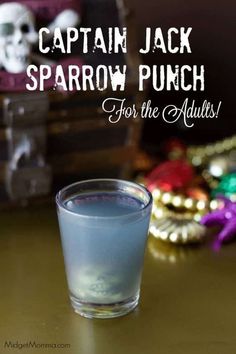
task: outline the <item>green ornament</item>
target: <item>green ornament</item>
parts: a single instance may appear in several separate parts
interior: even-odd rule
[[[222,195],[227,197],[231,197],[232,195],[236,194],[236,173],[229,173],[231,174],[224,175],[221,180],[217,188],[212,191],[212,196],[215,197]]]

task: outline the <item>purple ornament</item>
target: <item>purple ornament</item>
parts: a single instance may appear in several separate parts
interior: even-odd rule
[[[222,228],[221,232],[217,235],[218,242],[222,243],[226,241],[230,241],[232,239],[236,236],[236,203],[226,198],[221,198],[224,202],[224,206],[223,208],[208,214],[201,219],[201,224],[207,226],[216,226],[218,225],[222,227]]]

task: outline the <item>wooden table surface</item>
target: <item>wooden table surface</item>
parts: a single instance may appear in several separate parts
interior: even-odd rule
[[[67,288],[55,209],[49,206],[0,213],[0,270],[1,274],[0,303],[0,354],[19,352],[26,354],[36,353],[109,354],[236,354],[236,242],[223,248],[219,253],[214,253],[209,245],[194,249],[186,249],[162,246],[150,237],[146,254],[140,306],[137,310],[127,316],[111,320],[91,320],[83,318],[73,312],[68,301]],[[21,344],[26,346],[20,350]],[[50,349],[45,346],[52,345]]]

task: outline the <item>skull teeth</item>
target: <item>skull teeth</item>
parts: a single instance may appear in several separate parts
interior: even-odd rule
[[[28,61],[28,57],[26,56],[21,55],[17,55],[16,58],[18,60],[23,63],[26,63]]]

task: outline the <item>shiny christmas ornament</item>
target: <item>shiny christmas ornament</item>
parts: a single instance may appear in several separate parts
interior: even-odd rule
[[[205,190],[199,187],[202,177],[199,179],[195,174],[192,166],[183,160],[177,160],[175,161],[167,161],[156,167],[146,178],[144,183],[152,192],[154,203],[153,202],[152,218],[150,226],[150,232],[156,239],[175,244],[188,244],[201,242],[205,237],[206,228],[199,224],[202,217],[211,210],[214,210],[220,206],[217,200],[209,201],[209,197]]]
[[[226,152],[230,152],[235,149],[236,149],[236,135],[235,135],[231,137],[215,143],[206,145],[194,146],[190,146],[187,150],[187,157],[190,162],[195,166],[198,167],[203,165],[206,164],[209,159],[216,155],[222,154]]]
[[[231,240],[232,239],[236,236],[236,203],[231,201],[228,199],[223,199],[224,201],[224,207],[209,214],[204,216],[201,221],[201,224],[207,226],[207,227],[216,226],[221,226],[222,228],[221,232],[217,235],[217,238],[220,243]]]
[[[159,219],[152,220],[150,227],[150,233],[156,238],[168,242],[176,244],[182,244],[197,243],[202,241],[205,237],[206,232],[206,228],[201,225],[195,221],[191,218],[186,218],[181,215],[174,215],[176,216],[171,216]]]
[[[219,179],[223,177],[224,175],[235,172],[236,170],[236,150],[233,150],[228,153],[230,154],[219,155],[212,158],[210,160],[207,167],[202,173],[202,175],[205,180],[211,189],[215,189],[218,187],[219,183]]]
[[[171,208],[171,210],[191,211],[192,212],[201,211],[205,213],[211,210],[218,208],[219,201],[215,200],[209,201],[207,195],[205,194],[202,195],[200,191],[192,193],[195,196],[195,198],[185,196],[181,194],[170,192],[165,192],[158,188],[155,188],[152,192],[153,197],[154,201],[154,204],[159,203],[163,204],[163,205]],[[203,197],[199,199],[197,197],[201,196]]]
[[[212,196],[214,197],[222,195],[234,200],[236,196],[236,173],[233,173],[223,176],[217,188],[212,191]]]
[[[171,139],[165,144],[164,149],[168,157],[168,159],[173,160],[182,159],[186,157],[186,153],[187,149],[183,142],[181,140],[174,138],[172,139]]]
[[[221,177],[229,172],[229,158],[226,156],[228,155],[220,155],[211,159],[208,165],[208,170],[211,176],[215,177],[216,178],[221,178]]]
[[[153,201],[152,217],[150,227],[150,232],[155,238],[172,243],[179,244],[184,244],[201,242],[205,236],[205,230],[199,223],[202,217],[211,210],[215,210],[221,206],[223,201],[214,200],[210,201],[202,199],[199,200],[187,197],[180,194],[176,194],[168,192],[164,192],[159,189],[154,189],[153,194],[154,203]]]
[[[183,160],[178,160],[174,161],[167,161],[161,164],[154,169],[146,178],[146,185],[151,192],[155,188],[159,188],[166,192],[169,192],[174,190],[183,188],[191,182],[194,176],[194,171],[191,165],[187,162]]]
[[[155,200],[153,204],[152,215],[154,220],[172,216],[175,217],[189,219],[194,220],[198,222],[201,220],[202,216],[206,214],[208,211],[204,209],[203,210],[199,210],[181,209],[180,210],[169,207],[160,202],[155,202]]]

